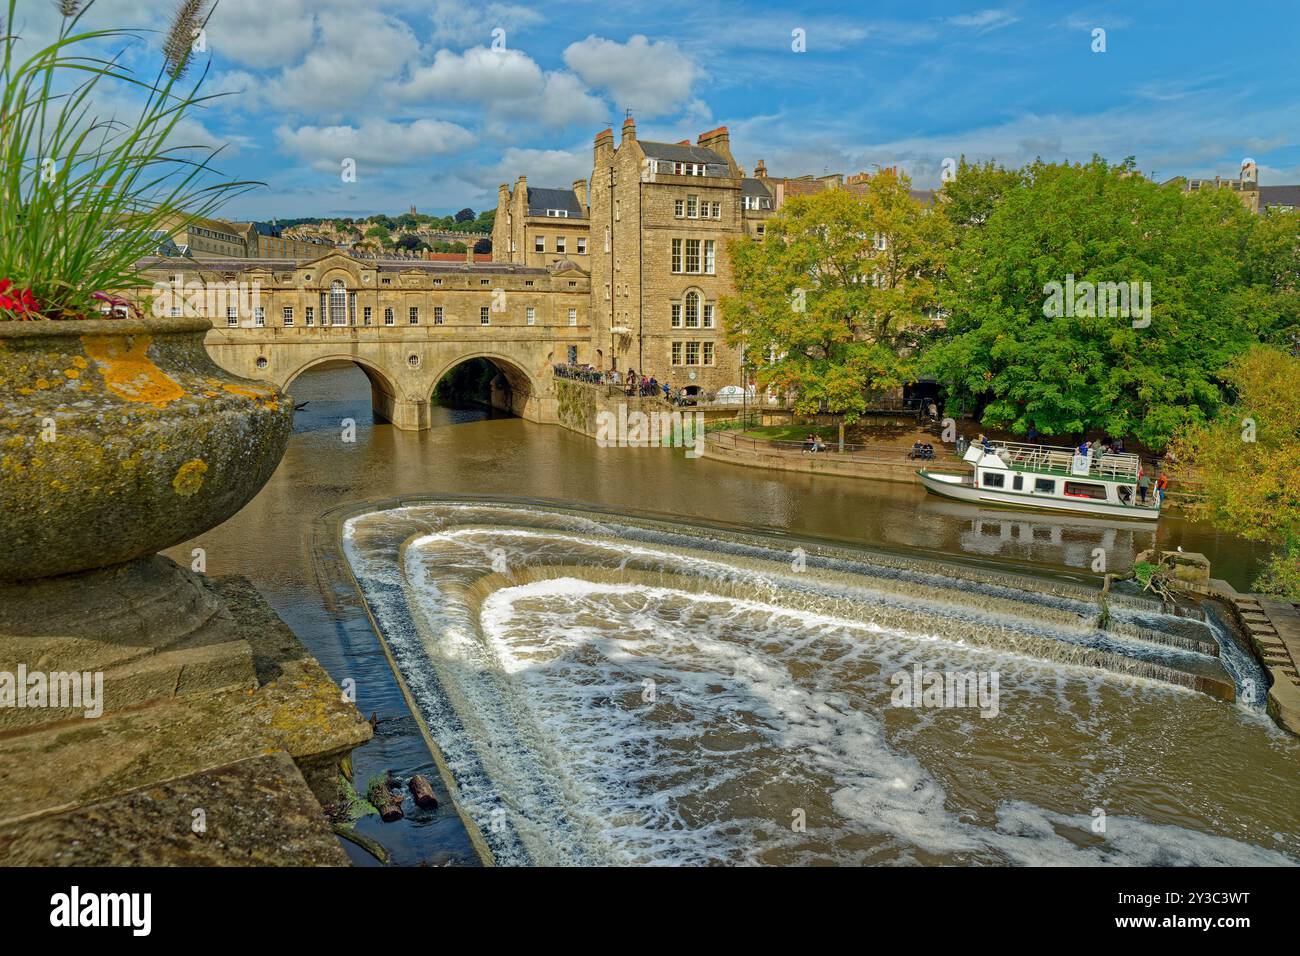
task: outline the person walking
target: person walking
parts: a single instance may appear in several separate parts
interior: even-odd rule
[[[1157,506],[1162,508],[1166,495],[1169,482],[1166,474],[1162,472],[1156,482],[1156,490]]]
[[[1137,485],[1139,500],[1142,505],[1146,505],[1151,482],[1149,477],[1144,470],[1140,470],[1137,481]]]

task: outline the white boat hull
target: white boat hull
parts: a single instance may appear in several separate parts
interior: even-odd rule
[[[1159,517],[1159,509],[1152,507],[1129,506],[1090,499],[1075,500],[1051,496],[1011,492],[975,486],[969,477],[958,475],[917,470],[917,473],[927,490],[938,495],[970,503],[1107,517],[1155,523]]]

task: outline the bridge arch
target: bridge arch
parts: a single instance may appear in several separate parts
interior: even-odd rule
[[[376,416],[386,421],[393,421],[400,394],[392,374],[378,364],[349,352],[314,356],[301,364],[278,383],[281,390],[289,391],[294,381],[306,371],[328,362],[345,362],[358,367],[370,382],[372,396],[372,408]]]
[[[494,381],[492,392],[492,405],[504,411],[508,411],[519,417],[530,418],[536,417],[536,410],[542,391],[532,374],[515,359],[495,352],[474,350],[456,356],[445,363],[432,378],[424,398],[426,404],[430,403],[439,382],[455,368],[467,362],[479,359],[486,360],[498,369],[501,387]]]

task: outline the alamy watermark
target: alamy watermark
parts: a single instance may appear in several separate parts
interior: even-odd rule
[[[239,317],[253,316],[261,307],[261,283],[229,281],[217,282],[182,281],[179,275],[168,281],[155,282],[151,291],[153,297],[152,312],[155,317],[205,317],[217,319],[227,318],[233,313]]]
[[[686,447],[686,458],[700,458],[704,453],[705,419],[703,412],[629,411],[626,403],[619,403],[617,413],[603,409],[596,414],[596,442],[598,447]]]
[[[999,712],[999,673],[995,671],[928,671],[918,662],[911,670],[898,671],[891,676],[891,705],[895,707],[954,708],[978,709],[982,718],[996,717]]]
[[[1094,282],[1087,280],[1076,282],[1073,274],[1067,274],[1064,283],[1053,281],[1046,283],[1042,289],[1046,297],[1043,306],[1043,315],[1050,318],[1066,317],[1098,317],[1131,319],[1133,328],[1147,328],[1151,321],[1151,282]]]
[[[49,708],[82,710],[87,719],[97,718],[103,714],[103,672],[57,672],[28,671],[25,665],[19,665],[17,672],[0,671],[0,708]]]

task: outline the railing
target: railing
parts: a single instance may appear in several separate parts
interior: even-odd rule
[[[1003,441],[989,441],[992,451],[1011,467],[1059,475],[1085,477],[1092,476],[1108,478],[1112,480],[1125,480],[1136,481],[1141,465],[1139,456],[1129,453],[1090,455],[1086,457],[1087,467],[1085,471],[1076,470],[1076,465],[1085,459],[1072,448]]]

